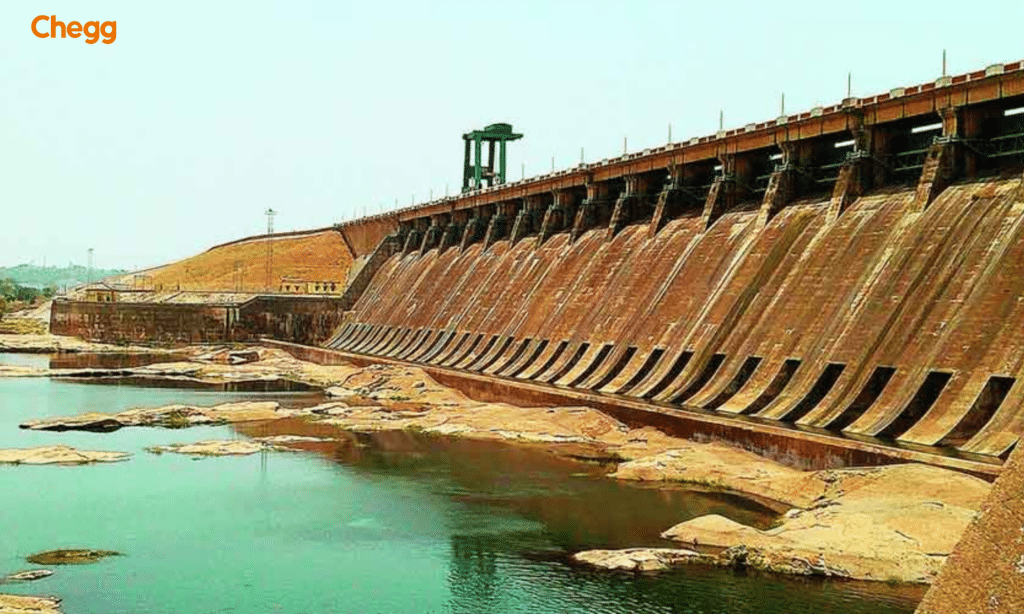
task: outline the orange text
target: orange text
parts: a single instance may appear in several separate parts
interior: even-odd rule
[[[58,20],[56,16],[38,15],[31,23],[32,33],[39,38],[57,38],[59,33],[59,38],[78,38],[84,35],[87,44],[94,44],[101,39],[104,44],[112,44],[116,39],[116,21],[90,21],[83,24],[76,21],[65,23]],[[42,22],[49,22],[48,30]]]

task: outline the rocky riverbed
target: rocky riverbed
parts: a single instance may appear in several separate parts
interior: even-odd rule
[[[541,445],[555,453],[609,464],[612,478],[735,493],[762,503],[780,514],[775,527],[762,531],[711,514],[666,529],[663,537],[680,543],[679,549],[638,549],[581,553],[576,560],[603,568],[648,571],[695,563],[759,568],[784,573],[894,582],[930,583],[991,488],[984,480],[922,464],[820,471],[801,471],[723,443],[699,443],[670,437],[652,428],[633,429],[589,407],[519,407],[507,404],[478,402],[437,383],[419,368],[378,364],[364,369],[349,365],[323,366],[304,362],[274,348],[189,348],[181,361],[110,371],[106,376],[130,376],[215,382],[289,380],[325,389],[329,400],[308,407],[285,407],[275,402],[228,403],[209,407],[178,405],[58,418],[44,417],[21,424],[22,428],[47,431],[82,430],[103,432],[132,427],[181,428],[202,425],[263,423],[283,419],[299,419],[347,431],[406,430],[440,435]],[[183,443],[152,450],[202,456],[245,454],[291,448],[301,442],[245,440]],[[91,370],[92,376],[104,376],[103,370]]]

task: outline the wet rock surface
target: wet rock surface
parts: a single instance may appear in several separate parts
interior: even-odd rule
[[[573,560],[577,562],[608,570],[639,571],[663,571],[702,560],[707,557],[695,551],[683,549],[651,548],[635,548],[619,550],[593,550],[581,552],[573,555]]]
[[[272,448],[261,442],[246,440],[213,440],[190,443],[179,443],[148,447],[147,451],[157,454],[172,453],[194,456],[245,456]]]
[[[279,419],[302,413],[283,409],[279,403],[271,401],[245,401],[206,407],[176,404],[154,408],[133,409],[113,414],[94,413],[29,421],[19,426],[24,429],[47,431],[63,431],[74,430],[98,432],[110,432],[126,427],[149,427],[182,428],[203,425],[220,425],[239,422]]]
[[[123,555],[119,552],[106,550],[82,549],[59,549],[34,554],[26,557],[27,561],[34,564],[47,566],[60,565],[78,565],[94,563],[106,558]]]
[[[56,445],[24,449],[0,449],[0,464],[29,465],[79,465],[97,463],[120,462],[130,459],[130,454],[122,452],[96,451],[79,450],[68,446]]]
[[[35,581],[52,576],[54,572],[50,570],[42,569],[27,570],[16,572],[0,578],[0,584],[7,583],[19,583]]]

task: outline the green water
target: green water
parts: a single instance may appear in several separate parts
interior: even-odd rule
[[[44,379],[0,379],[0,447],[24,447],[62,443],[82,448],[129,451],[134,455],[127,463],[81,467],[0,467],[0,574],[31,567],[23,558],[36,551],[78,547],[120,550],[126,555],[89,566],[57,567],[55,576],[35,583],[4,586],[2,591],[61,596],[68,614],[165,613],[536,613],[676,612],[698,614],[883,614],[912,612],[921,592],[870,584],[797,579],[697,567],[655,576],[601,572],[569,565],[568,554],[593,547],[662,546],[657,533],[675,523],[701,514],[716,513],[750,523],[769,521],[760,511],[729,497],[633,486],[604,478],[600,469],[522,447],[420,437],[402,433],[343,437],[337,442],[313,445],[311,451],[199,460],[144,452],[146,445],[244,436],[227,428],[125,429],[110,434],[31,432],[16,428],[24,419],[181,402],[198,404],[271,397],[291,403],[315,402],[313,393],[248,394],[66,382]],[[297,423],[273,426],[273,432],[314,433],[319,427]],[[45,364],[46,358],[0,355],[0,363]]]

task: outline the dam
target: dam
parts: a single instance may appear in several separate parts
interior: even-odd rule
[[[320,330],[292,335],[287,297],[278,296],[263,336],[313,346],[365,361],[401,361],[502,394],[542,395],[704,424],[703,433],[741,441],[782,458],[809,441],[830,449],[933,462],[993,475],[1024,432],[1024,109],[1024,62],[1013,62],[803,112],[510,183],[504,183],[316,231],[335,234],[353,263],[344,295],[336,299],[345,317],[320,318]],[[109,340],[140,306],[129,302],[87,306],[83,301],[57,301],[51,325],[54,332]],[[228,304],[221,339],[236,339]],[[258,318],[246,323],[246,334],[261,336]]]

